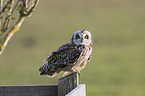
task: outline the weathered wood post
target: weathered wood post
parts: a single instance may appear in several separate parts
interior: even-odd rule
[[[76,71],[75,73],[67,75],[68,76],[63,77],[58,80],[58,96],[64,96],[75,88],[79,85],[79,81],[78,74]]]

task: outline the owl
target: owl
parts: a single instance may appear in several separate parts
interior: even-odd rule
[[[64,72],[64,75],[69,72],[71,72],[69,73],[78,72],[80,75],[80,70],[83,69],[90,60],[91,59],[92,47],[93,46],[91,34],[89,31],[85,30],[77,30],[73,35],[70,41],[71,42],[65,43],[67,44],[62,45],[57,49],[49,54],[47,58],[46,58],[44,62],[46,63],[39,68],[40,74],[40,75],[44,75],[49,77],[53,77],[62,72]]]

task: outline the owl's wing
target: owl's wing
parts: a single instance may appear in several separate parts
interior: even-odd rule
[[[79,58],[81,56],[81,52],[82,52],[81,48],[75,47],[74,46],[76,45],[70,45],[72,44],[69,43],[65,44],[61,46],[55,51],[50,54],[50,57],[49,55],[47,59],[48,65],[50,64],[54,64],[58,66],[65,67],[65,66],[75,64],[75,63]]]
[[[83,48],[79,48],[82,46],[77,46],[69,44],[71,43],[66,43],[68,44],[65,44],[61,46],[55,51],[50,54],[45,61],[45,64],[40,67],[39,70],[41,72],[40,75],[48,75],[48,77],[53,77],[58,73],[60,72],[56,69],[64,68],[70,65],[76,64],[74,63],[77,62],[81,56],[82,55],[82,51],[81,49]]]

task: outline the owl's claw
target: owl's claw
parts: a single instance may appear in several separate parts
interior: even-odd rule
[[[80,79],[80,72],[77,72],[79,77]]]
[[[69,72],[64,72],[63,77],[67,75],[68,73]]]

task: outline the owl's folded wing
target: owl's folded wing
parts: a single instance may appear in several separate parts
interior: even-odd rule
[[[58,66],[63,66],[64,64],[64,67],[68,65],[72,65],[73,64],[78,60],[81,55],[82,50],[80,50],[81,48],[76,47],[70,45],[70,44],[67,44],[60,46],[60,48],[59,48],[55,51],[51,53],[51,55],[47,58],[48,66],[50,64],[54,64]]]
[[[51,53],[47,58],[45,61],[45,64],[40,67],[39,70],[41,72],[40,75],[49,75],[47,76],[52,77],[54,76],[61,71],[57,71],[61,69],[59,68],[64,68],[66,67],[74,64],[78,61],[82,54],[81,50],[80,49],[82,48],[75,47],[69,44],[69,43],[64,45],[63,45],[59,47],[56,51],[52,52]]]

